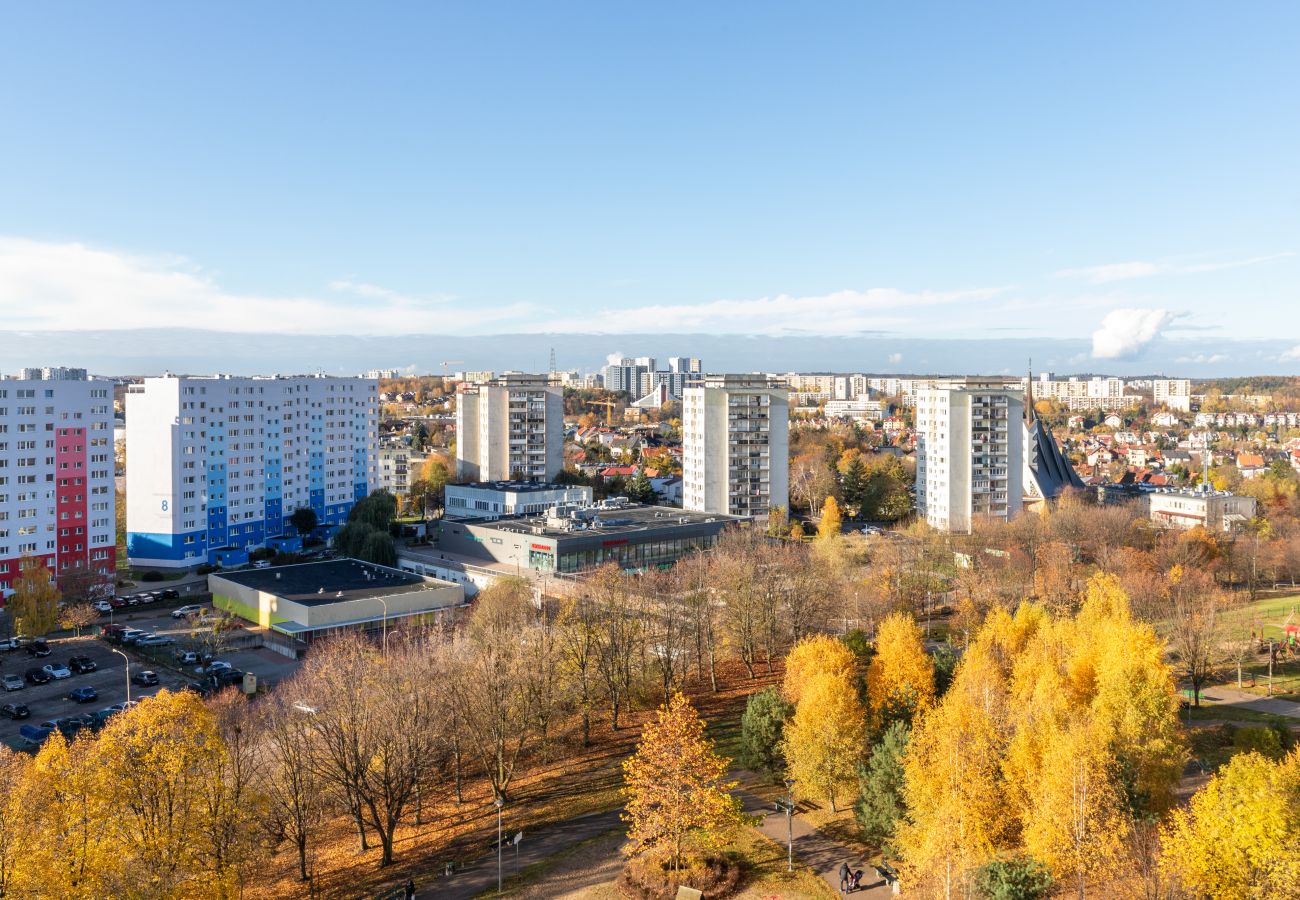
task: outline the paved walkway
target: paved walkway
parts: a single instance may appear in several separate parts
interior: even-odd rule
[[[737,791],[746,813],[765,816],[758,828],[762,834],[785,848],[792,831],[795,857],[821,875],[833,890],[839,891],[839,868],[846,861],[852,870],[863,869],[862,888],[850,895],[865,900],[881,900],[894,897],[892,890],[858,852],[835,841],[809,824],[796,814],[789,823],[785,814],[775,811],[773,803],[762,799],[742,789]]]
[[[606,833],[620,826],[620,809],[579,817],[545,829],[531,837],[526,831],[517,855],[512,845],[502,850],[502,880],[507,880],[522,869],[561,853],[586,840]],[[439,876],[433,883],[422,885],[416,895],[421,900],[464,900],[495,891],[497,884],[496,852],[492,851],[472,864],[449,877]],[[508,830],[505,835],[508,841],[515,833]]]
[[[1201,703],[1225,707],[1232,707],[1300,719],[1300,703],[1282,699],[1264,697],[1230,686],[1213,686],[1201,690]]]

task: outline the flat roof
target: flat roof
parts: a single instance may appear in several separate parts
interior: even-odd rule
[[[728,515],[685,510],[673,507],[642,505],[630,505],[604,509],[588,508],[591,517],[584,520],[588,527],[581,530],[549,527],[546,514],[532,514],[507,516],[492,520],[458,519],[457,524],[521,534],[538,534],[570,537],[584,535],[629,533],[654,528],[664,528],[679,525],[738,522],[743,519]]]
[[[428,589],[431,580],[408,572],[347,558],[258,569],[254,568],[230,572],[214,572],[215,577],[223,578],[241,586],[268,593],[308,606],[413,592]]]
[[[493,482],[478,482],[462,484],[447,484],[446,489],[457,490],[471,489],[518,493],[527,493],[547,491],[567,490],[585,488],[590,491],[590,487],[583,485],[564,485],[556,483],[540,483],[521,481],[495,481]]]

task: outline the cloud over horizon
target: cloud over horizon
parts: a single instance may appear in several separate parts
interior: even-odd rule
[[[1086,267],[1071,268],[1057,271],[1054,277],[1077,279],[1093,284],[1105,284],[1162,275],[1174,275],[1195,274],[1248,267],[1262,263],[1293,257],[1295,252],[1283,252],[1215,263],[1181,264],[1168,261],[1133,261]]]
[[[1100,360],[1125,360],[1134,359],[1142,353],[1178,315],[1166,309],[1121,308],[1113,310],[1104,317],[1100,327],[1092,334],[1092,358]]]

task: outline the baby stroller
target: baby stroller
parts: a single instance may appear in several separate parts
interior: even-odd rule
[[[849,883],[849,891],[852,892],[861,888],[861,883],[864,872],[861,868],[852,873]]]

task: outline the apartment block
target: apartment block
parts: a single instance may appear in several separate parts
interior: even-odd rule
[[[1021,510],[1023,501],[1024,403],[1021,383],[994,379],[940,379],[918,391],[916,397],[917,444],[917,510],[935,529],[967,533],[978,518],[1009,520]]]
[[[248,551],[264,546],[294,546],[298,538],[288,520],[298,508],[312,508],[324,533],[345,521],[353,503],[377,489],[378,401],[376,379],[315,376],[164,376],[131,386],[126,397],[128,555],[133,565],[176,569],[205,563],[231,565],[246,560]]]
[[[1153,403],[1157,406],[1164,406],[1168,409],[1189,412],[1191,408],[1191,381],[1187,379],[1154,379],[1153,384]]]
[[[456,417],[456,466],[458,478],[463,481],[554,480],[563,468],[563,396],[560,388],[549,384],[546,375],[506,374],[482,385],[462,385],[458,391]]]
[[[89,379],[84,369],[48,368],[23,370],[18,376],[0,378],[0,593],[7,595],[19,574],[22,557],[38,559],[58,578],[72,572],[93,572],[109,581],[116,571],[112,387],[110,382]]]
[[[702,385],[685,389],[683,401],[683,501],[684,509],[738,516],[764,517],[771,507],[789,507],[788,466],[789,389],[784,385],[772,383],[761,375],[706,376]]]

